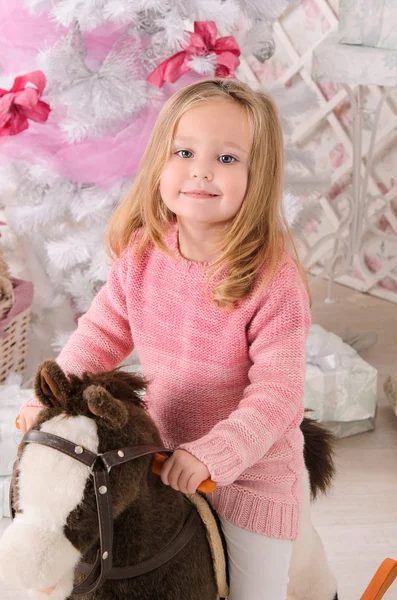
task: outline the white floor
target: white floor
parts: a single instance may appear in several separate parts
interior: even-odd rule
[[[326,283],[320,280],[313,280],[313,321],[342,336],[347,328],[352,333],[363,331],[376,331],[379,337],[377,345],[365,354],[364,358],[379,370],[379,406],[375,431],[337,441],[337,474],[331,494],[318,500],[313,507],[313,519],[325,545],[331,565],[338,579],[340,600],[359,600],[372,576],[383,559],[387,557],[397,559],[397,417],[388,405],[383,392],[383,381],[388,374],[394,374],[397,379],[397,306],[368,296],[364,296],[348,288],[337,286],[335,305],[324,304]],[[26,595],[20,592],[8,590],[0,582],[0,600],[27,600]],[[390,600],[397,598],[397,581],[383,598]],[[0,535],[7,523],[4,518],[0,523]]]
[[[331,305],[323,303],[326,287],[325,282],[316,279],[312,283],[313,299],[312,320],[342,337],[346,329],[351,333],[373,331],[378,334],[378,343],[362,357],[378,369],[378,411],[375,431],[339,440],[337,446],[337,475],[331,495],[316,502],[313,508],[313,520],[325,544],[331,564],[339,582],[339,600],[359,600],[372,576],[383,559],[389,557],[397,560],[397,417],[386,400],[383,390],[383,382],[387,375],[392,374],[397,378],[397,305],[364,295],[342,286],[336,286],[335,292],[336,302]],[[397,600],[397,580],[384,597],[385,600]]]

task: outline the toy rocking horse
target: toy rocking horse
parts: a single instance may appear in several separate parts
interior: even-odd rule
[[[146,386],[142,378],[118,370],[106,373],[67,377],[54,361],[45,361],[35,377],[35,391],[45,408],[21,442],[14,470],[10,500],[14,519],[0,541],[0,576],[11,585],[29,590],[30,597],[36,600],[64,600],[71,597],[86,600],[213,600],[228,594],[220,585],[221,580],[214,567],[214,545],[211,541],[208,527],[198,515],[196,507],[202,501],[215,519],[201,495],[189,497],[164,484],[153,472],[153,456],[159,452],[170,453],[163,446],[157,429],[147,412],[141,396]],[[292,554],[288,600],[332,600],[337,597],[335,580],[329,570],[321,542],[311,524],[308,512],[303,511],[301,530]],[[303,419],[302,428],[305,439],[305,460],[310,479],[312,497],[329,486],[333,474],[332,437],[322,426],[309,419]]]

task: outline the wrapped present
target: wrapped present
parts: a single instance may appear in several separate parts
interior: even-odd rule
[[[397,50],[397,0],[340,0],[339,9],[339,42],[341,43]]]
[[[316,81],[342,83],[353,85],[359,84],[370,85],[397,86],[397,50],[388,50],[363,46],[356,46],[338,43],[338,33],[333,31],[313,50],[311,76]]]
[[[22,379],[19,374],[13,373],[8,376],[5,384],[0,386],[0,477],[11,475],[13,464],[16,458],[17,449],[22,436],[20,432],[16,429],[15,422],[16,416],[18,415],[20,406],[33,395],[33,389],[22,390],[20,387]]]
[[[9,500],[9,493],[11,482],[11,475],[6,477],[0,477],[0,518],[6,517],[10,517]]]
[[[328,332],[318,325],[312,325],[307,339],[306,348],[307,362],[304,400],[305,408],[313,411],[312,416],[320,421],[325,425],[339,438],[374,430],[377,404],[377,370],[362,359],[352,347],[346,344],[336,335]]]

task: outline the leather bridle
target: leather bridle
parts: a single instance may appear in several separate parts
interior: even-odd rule
[[[126,447],[101,454],[96,454],[80,445],[50,433],[36,430],[29,430],[24,436],[21,443],[38,443],[55,449],[69,456],[87,466],[93,479],[98,515],[100,542],[100,549],[93,565],[81,562],[77,567],[77,572],[87,575],[82,583],[73,589],[72,595],[78,595],[87,594],[94,591],[107,579],[129,579],[150,572],[165,564],[185,547],[201,524],[201,520],[194,507],[182,529],[166,548],[153,557],[135,565],[126,567],[113,567],[113,527],[112,502],[109,472],[114,467],[135,459],[158,452],[172,454],[172,451],[166,448],[146,445]]]

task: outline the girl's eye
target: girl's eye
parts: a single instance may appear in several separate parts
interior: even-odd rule
[[[223,164],[231,164],[237,160],[232,156],[230,155],[221,155],[219,158],[220,162]],[[223,159],[225,160],[222,160]]]
[[[217,159],[223,164],[230,164],[235,163],[237,159],[230,155],[222,155]],[[193,154],[191,151],[187,150],[180,150],[174,153],[180,157],[180,158],[187,159],[192,158]]]
[[[176,154],[182,158],[191,158],[192,154],[193,153],[187,150],[181,150],[176,152]]]

